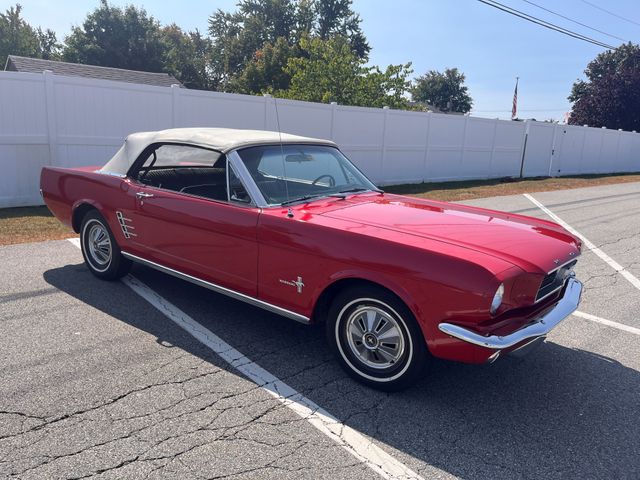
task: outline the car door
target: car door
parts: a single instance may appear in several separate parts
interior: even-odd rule
[[[150,156],[140,166],[140,170],[131,174],[130,194],[136,198],[134,211],[128,213],[129,223],[135,233],[131,240],[144,258],[175,270],[248,295],[257,296],[257,250],[256,229],[260,210],[252,204],[250,197],[237,193],[231,199],[228,193],[229,175],[233,182],[239,181],[229,165],[228,160],[217,152],[192,145],[159,145],[152,151],[145,153]],[[206,184],[221,171],[222,184]]]

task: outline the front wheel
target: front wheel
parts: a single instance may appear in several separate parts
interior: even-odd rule
[[[93,275],[106,280],[115,280],[127,274],[131,266],[131,261],[123,257],[119,247],[107,223],[100,213],[96,210],[91,210],[85,216],[82,221],[81,230],[81,248],[85,263]]]
[[[420,329],[412,313],[397,297],[381,288],[364,286],[350,289],[337,296],[330,309],[327,321],[327,337],[342,366],[350,376],[363,383],[378,389],[389,391],[400,390],[413,384],[421,375],[429,359],[429,355]]]

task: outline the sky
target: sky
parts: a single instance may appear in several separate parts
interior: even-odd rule
[[[519,118],[553,119],[562,121],[570,106],[567,97],[575,80],[584,77],[583,72],[587,64],[605,49],[564,35],[515,17],[474,0],[354,0],[353,9],[361,15],[363,30],[371,46],[370,64],[383,66],[411,62],[416,77],[428,71],[456,67],[466,75],[466,83],[474,102],[472,115],[494,118],[510,118],[516,76],[520,78],[518,92],[518,114]],[[640,44],[640,0],[530,0],[536,4],[606,33]],[[184,0],[180,2],[157,0],[109,0],[116,5],[132,4],[143,7],[163,24],[174,22],[184,29],[206,32],[208,18],[216,9],[233,10],[237,0]],[[31,25],[54,29],[60,39],[68,34],[72,26],[81,24],[87,13],[99,4],[98,0],[21,0],[24,17]],[[621,41],[558,17],[522,0],[498,0],[503,4],[616,47]],[[16,2],[0,0],[0,10],[3,11]],[[605,8],[623,18],[616,17],[596,8],[589,3]]]

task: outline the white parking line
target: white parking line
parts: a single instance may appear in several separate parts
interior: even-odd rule
[[[640,280],[618,263],[610,257],[594,244],[555,214],[541,203],[529,194],[524,193],[523,196],[524,196],[533,203],[555,221],[571,233],[580,238],[585,246],[604,261],[615,270],[619,273],[635,287],[640,290]]]
[[[640,329],[616,322],[599,317],[586,313],[579,311],[574,311],[573,315],[581,318],[595,322],[614,328],[630,333],[637,335],[640,335]]]
[[[401,480],[410,479],[422,480],[423,478],[377,446],[369,439],[350,427],[342,423],[334,416],[257,364],[200,324],[187,314],[130,274],[122,280],[127,286],[200,342],[208,347],[234,368],[294,412],[341,446],[349,453],[385,479]],[[80,249],[79,238],[70,238],[70,242]]]

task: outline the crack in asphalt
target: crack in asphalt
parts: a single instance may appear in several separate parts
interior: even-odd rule
[[[160,383],[156,383],[133,389],[126,392],[99,404],[88,407],[84,409],[71,412],[51,418],[34,416],[31,416],[44,422],[21,433],[0,436],[0,441],[18,436],[45,428],[57,423],[71,418],[75,416],[82,415],[114,404],[124,399],[133,394],[140,393],[152,388],[174,384],[179,384],[185,381],[171,381]],[[210,373],[211,372],[199,375],[187,380],[192,380],[212,374]],[[28,414],[23,414],[24,416],[28,416]]]
[[[640,232],[635,232],[631,234],[623,237],[617,236],[615,240],[595,245],[598,248],[609,247],[625,241],[633,239],[636,240],[640,237]],[[623,252],[629,252],[638,248],[634,246],[631,246],[627,249],[623,250]]]
[[[103,402],[57,416],[40,416],[12,410],[2,410],[0,414],[17,416],[25,420],[35,420],[41,423],[16,434],[5,435],[0,438],[0,449],[13,439],[38,434],[35,441],[12,448],[12,459],[1,461],[10,477],[20,477],[38,471],[47,465],[105,447],[116,448],[118,442],[134,438],[139,444],[141,451],[121,459],[115,465],[106,465],[92,472],[69,478],[77,480],[123,468],[135,462],[157,462],[177,458],[214,441],[228,441],[239,440],[270,448],[278,448],[300,441],[292,440],[273,442],[252,438],[244,432],[256,424],[279,426],[304,422],[305,418],[296,416],[283,420],[267,420],[270,413],[286,411],[288,416],[294,415],[285,406],[268,395],[261,399],[253,399],[248,406],[262,409],[258,413],[250,415],[243,421],[222,427],[212,427],[223,414],[236,410],[246,414],[247,405],[230,401],[253,393],[262,387],[252,383],[249,387],[233,393],[218,392],[210,386],[203,391],[189,395],[185,390],[186,386],[202,380],[210,384],[215,377],[226,371],[222,369],[211,371],[196,374],[180,380],[172,380],[153,383],[129,390]],[[91,442],[81,447],[58,455],[34,454],[23,456],[14,454],[21,451],[30,450],[38,443],[51,440],[56,434],[57,427],[64,429],[69,426],[68,421],[75,421],[72,426],[85,422],[105,422],[115,425],[119,424],[132,425],[135,420],[143,420],[151,418],[156,420],[133,429],[128,429],[124,434],[96,442]],[[152,411],[133,415],[117,416],[112,411],[118,404],[143,393],[155,394],[154,389],[165,389],[172,386],[180,386],[180,398]],[[207,414],[207,422],[176,434],[166,435],[158,441],[150,442],[144,438],[144,432],[152,430],[170,420],[174,422],[184,417],[196,416],[205,410]],[[168,455],[146,457],[149,453],[179,439],[205,431],[217,433],[215,439],[208,438],[201,442]],[[286,378],[291,379],[323,366],[330,360],[323,360],[291,372]],[[199,406],[194,406],[194,402],[216,394],[218,397]],[[31,465],[21,469],[9,465],[31,460]],[[150,371],[154,372],[180,359],[175,358]],[[86,418],[106,410],[107,415],[99,418]],[[321,389],[337,380],[332,379],[315,387]],[[279,468],[273,464],[277,459],[259,468]],[[188,402],[187,410],[171,415]],[[189,368],[192,372],[201,367],[202,362]],[[220,408],[215,407],[225,402],[229,404]],[[156,465],[153,469],[160,469],[164,467]],[[278,385],[273,385],[274,389],[278,390]],[[292,394],[289,399],[296,400]]]

